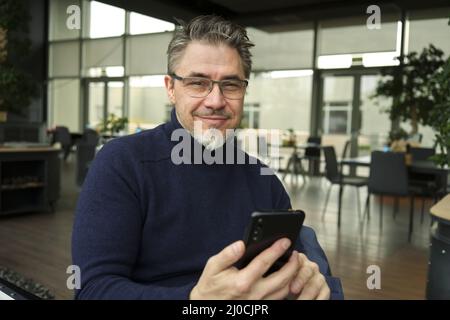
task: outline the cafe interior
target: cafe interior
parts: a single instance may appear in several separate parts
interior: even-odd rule
[[[167,47],[180,18],[185,21],[202,14],[217,14],[245,26],[252,43],[253,66],[243,104],[243,116],[237,137],[241,148],[269,166],[282,182],[291,199],[292,207],[306,212],[305,224],[312,227],[328,258],[333,275],[340,278],[346,299],[450,299],[450,33],[450,5],[448,0],[388,0],[384,1],[302,0],[270,1],[205,0],[201,1],[120,0],[4,0],[11,5],[0,16],[0,255],[0,299],[18,296],[45,299],[73,299],[73,290],[67,285],[71,263],[71,237],[77,200],[92,162],[103,145],[115,139],[154,128],[169,120],[172,108],[163,84],[167,70]]]

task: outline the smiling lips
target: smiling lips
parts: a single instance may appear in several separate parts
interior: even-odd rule
[[[202,121],[213,126],[220,126],[224,124],[229,118],[230,117],[224,116],[219,116],[215,115],[207,116],[203,116],[197,115],[196,117],[201,119],[201,121]]]

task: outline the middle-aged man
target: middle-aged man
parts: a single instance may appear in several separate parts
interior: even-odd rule
[[[253,260],[244,268],[239,270],[233,266],[245,252],[245,246],[241,240],[252,211],[267,209],[285,210],[291,208],[289,197],[276,175],[261,175],[264,166],[259,162],[253,163],[247,154],[244,163],[194,161],[198,150],[202,154],[225,155],[238,149],[232,142],[235,138],[226,130],[238,128],[242,117],[244,97],[251,68],[250,42],[244,28],[216,16],[201,16],[176,29],[168,48],[168,75],[164,78],[169,99],[174,106],[170,121],[151,130],[116,139],[106,144],[98,154],[90,169],[79,199],[73,233],[73,262],[81,269],[81,288],[75,291],[77,299],[326,299],[343,297],[340,281],[331,275],[326,257],[311,228],[303,227],[289,261],[279,270],[267,276],[263,276],[273,263],[283,254],[290,244],[288,239],[280,239]],[[182,162],[176,157],[182,133],[187,133],[189,147],[181,150]]]

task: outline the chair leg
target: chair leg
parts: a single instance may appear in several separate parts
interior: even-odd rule
[[[365,207],[364,213],[362,219],[362,221],[364,221],[366,212],[367,212],[367,216],[369,221],[370,219],[370,194],[368,191],[367,195]]]
[[[341,224],[341,220],[342,202],[342,197],[344,186],[345,185],[340,184],[339,187],[338,204],[338,227],[339,229]]]
[[[291,156],[288,160],[288,162],[286,166],[285,171],[283,175],[282,180],[285,181],[286,176],[290,169],[289,169],[291,165],[292,161],[292,157]]]
[[[358,217],[361,221],[361,211],[360,196],[359,187],[356,187],[357,202],[358,206]]]
[[[324,221],[324,219],[326,212],[327,206],[329,199],[330,194],[333,184],[330,184],[330,185],[327,192],[325,203],[322,214],[322,221]]]
[[[399,199],[400,198],[396,197],[394,199],[394,205],[393,218],[395,221],[399,208]]]
[[[421,213],[421,225],[423,224],[424,218],[424,211],[425,199],[423,196],[422,200]]]
[[[410,216],[409,227],[408,242],[411,242],[411,238],[413,230],[413,222],[414,204],[414,196],[411,196],[410,203]]]
[[[379,224],[380,226],[380,230],[382,230],[383,224],[383,197],[384,196],[380,195],[380,220]]]

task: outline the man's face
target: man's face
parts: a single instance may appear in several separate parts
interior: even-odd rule
[[[174,80],[169,76],[165,76],[165,83],[170,101],[175,105],[177,117],[184,128],[193,133],[194,121],[201,121],[203,130],[214,128],[220,130],[224,136],[226,129],[232,129],[237,128],[241,120],[243,109],[243,99],[237,100],[228,99],[223,96],[218,85],[214,84],[212,91],[205,98],[194,98],[186,94],[186,91],[181,81]],[[219,45],[214,45],[198,42],[193,42],[188,45],[175,70],[176,75],[182,77],[202,77],[214,80],[234,79],[238,78],[242,80],[245,79],[244,72],[241,63],[240,57],[236,49],[223,44]]]

